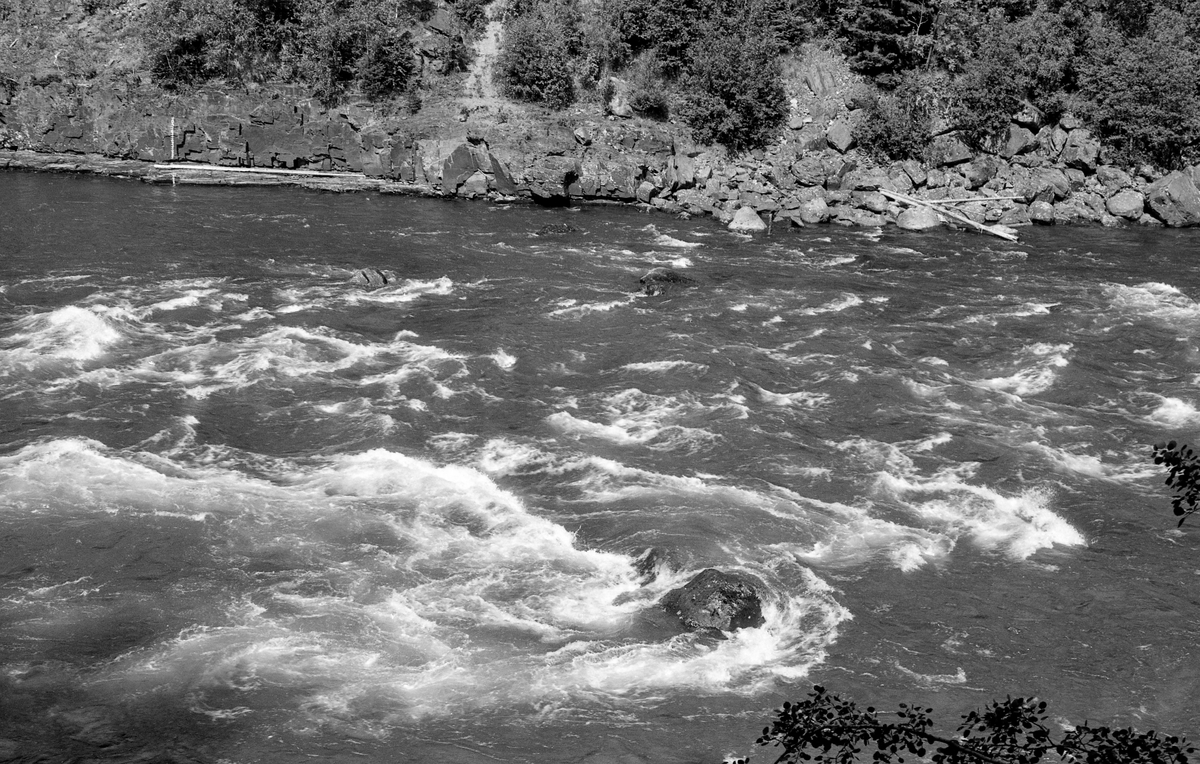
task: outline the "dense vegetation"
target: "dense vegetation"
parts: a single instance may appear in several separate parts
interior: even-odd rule
[[[405,91],[417,68],[410,28],[435,10],[431,0],[151,0],[147,8],[143,24],[148,69],[157,82],[168,89],[190,86],[217,79],[238,82],[287,80],[307,83],[321,100],[332,104],[348,87],[357,87],[370,97],[380,99]]]
[[[1200,0],[626,0],[452,0],[447,6],[451,29],[429,36],[423,26],[438,10],[439,0],[146,0],[82,0],[88,14],[123,13],[136,22],[140,45],[120,47],[142,51],[142,65],[163,88],[185,88],[215,80],[238,83],[281,80],[306,84],[325,102],[334,103],[351,91],[379,100],[415,90],[422,80],[466,69],[469,43],[486,25],[488,14],[503,21],[503,39],[495,73],[503,95],[560,110],[580,100],[609,105],[616,100],[644,118],[684,120],[703,142],[720,142],[738,153],[768,145],[784,124],[792,96],[807,94],[797,77],[785,80],[806,44],[836,51],[868,85],[854,99],[859,145],[883,159],[923,158],[934,133],[950,128],[976,147],[995,146],[1013,113],[1022,109],[1042,114],[1044,125],[1069,112],[1080,118],[1104,141],[1107,162],[1172,169],[1200,160]],[[38,0],[0,0],[1,74],[15,80],[28,68],[14,58],[15,35],[27,37],[26,50],[38,50],[30,19],[45,14],[51,29],[55,18]],[[63,45],[64,76],[85,75],[104,63],[86,57],[86,46]]]
[[[541,80],[573,78],[587,94],[609,73],[631,80],[630,105],[647,116],[678,114],[696,130],[701,140],[721,142],[736,150],[759,147],[771,139],[787,112],[780,62],[802,42],[818,38],[833,41],[846,56],[851,68],[873,84],[859,127],[860,142],[874,154],[891,158],[922,157],[937,123],[958,128],[961,136],[978,147],[994,142],[1016,110],[1032,107],[1049,123],[1068,111],[1086,120],[1104,141],[1112,160],[1131,165],[1146,162],[1169,169],[1197,160],[1200,138],[1200,1],[1190,0],[848,0],[836,4],[822,0],[681,0],[599,0],[582,12],[549,14],[573,19],[574,29],[544,24],[541,33],[576,37],[581,24],[583,41],[572,49],[557,48],[543,65],[507,71],[514,95],[562,106],[566,89],[560,86],[542,96]],[[523,0],[523,10],[509,20],[511,46],[529,46],[527,14],[547,16],[540,2],[560,8],[572,0]]]

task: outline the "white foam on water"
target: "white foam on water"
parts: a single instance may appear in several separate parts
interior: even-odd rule
[[[809,316],[841,312],[854,307],[864,304],[864,300],[856,295],[847,293],[836,299],[817,307],[807,308],[799,311],[800,314]]]
[[[593,438],[624,446],[642,446],[656,450],[695,450],[710,445],[717,437],[706,429],[688,426],[683,423],[702,417],[709,418],[722,412],[724,404],[709,405],[698,402],[690,397],[656,396],[632,388],[602,397],[600,415],[607,421],[602,423],[588,420],[563,411],[550,415],[545,421],[559,432],[574,437]]]
[[[0,369],[32,368],[46,361],[84,362],[98,358],[120,343],[136,325],[136,319],[126,311],[100,306],[83,307],[71,305],[46,313],[34,314],[14,321],[11,325],[13,331],[0,338],[0,345],[5,351],[0,360]]]
[[[705,365],[683,360],[668,360],[666,361],[643,362],[624,364],[621,369],[627,371],[657,373],[662,373],[679,370],[686,370],[701,374],[709,368]]]
[[[1001,551],[1014,560],[1025,560],[1038,551],[1055,546],[1081,546],[1087,542],[1078,530],[1051,509],[1053,494],[1045,488],[1033,487],[1014,495],[1005,495],[988,487],[969,483],[977,470],[976,463],[963,463],[938,469],[928,476],[923,475],[906,451],[917,453],[926,450],[925,445],[946,442],[944,433],[931,439],[895,444],[859,439],[834,444],[840,450],[856,452],[878,471],[875,475],[875,489],[882,499],[892,502],[920,524],[914,530],[925,535],[924,551],[917,554],[903,552],[900,557],[902,569],[909,569],[920,561],[949,553],[960,539],[967,539],[980,548]]]
[[[537,706],[548,715],[652,703],[664,692],[753,694],[780,678],[797,679],[822,660],[847,613],[821,579],[802,569],[784,594],[766,593],[763,626],[741,630],[716,643],[687,635],[647,642],[629,636],[638,615],[691,573],[682,570],[643,587],[626,555],[581,548],[568,530],[529,511],[521,500],[476,469],[432,462],[382,449],[322,459],[307,465],[277,462],[270,480],[245,479],[217,465],[196,468],[161,459],[154,470],[85,440],[45,444],[0,461],[6,502],[14,502],[12,488],[38,493],[42,503],[69,481],[89,493],[77,508],[173,500],[193,511],[206,504],[223,520],[214,553],[227,549],[240,561],[263,555],[289,573],[242,583],[250,589],[231,593],[219,617],[111,661],[89,678],[89,685],[140,694],[185,692],[193,711],[218,719],[285,710],[296,729],[330,728],[386,737],[390,727],[423,717],[457,715],[469,710]],[[63,476],[56,484],[39,479],[51,471]],[[749,571],[771,579],[770,569]]]
[[[511,370],[517,362],[517,358],[508,353],[500,347],[497,351],[489,356],[498,367],[504,370]]]
[[[554,317],[561,317],[580,318],[595,313],[602,313],[609,312],[615,309],[631,305],[639,299],[639,294],[633,294],[625,298],[609,301],[578,304],[573,300],[564,306],[552,311],[548,315]]]
[[[678,248],[697,248],[704,245],[700,242],[692,242],[678,239],[665,234],[659,234],[652,240],[655,246]]]
[[[1158,282],[1147,282],[1135,285],[1112,284],[1104,287],[1104,293],[1113,307],[1120,311],[1154,319],[1176,328],[1185,327],[1195,329],[1200,323],[1200,304],[1172,285]]]
[[[1039,455],[1060,472],[1104,481],[1133,483],[1158,475],[1160,471],[1145,460],[1143,455],[1126,454],[1120,463],[1107,462],[1099,456],[1091,454],[1080,454],[1065,448],[1061,448],[1034,441],[1021,444],[1022,449]]]
[[[964,670],[959,666],[955,674],[922,674],[911,670],[905,667],[896,660],[893,664],[899,671],[920,683],[928,685],[935,684],[960,685],[967,683],[967,677]]]
[[[349,304],[370,303],[386,305],[406,304],[428,296],[447,296],[453,293],[456,285],[450,278],[444,276],[438,279],[426,280],[407,279],[395,286],[390,285],[379,289],[369,290],[346,290],[341,293]]]
[[[882,491],[901,501],[916,518],[952,538],[967,537],[979,548],[1002,551],[1013,559],[1024,560],[1040,550],[1055,546],[1081,546],[1087,543],[1081,533],[1051,509],[1053,495],[1044,488],[1028,488],[1015,496],[1007,496],[985,486],[971,485],[952,470],[945,470],[929,479],[910,479],[884,473],[879,476],[878,485]]]
[[[1012,375],[983,379],[976,383],[978,386],[1023,397],[1043,393],[1053,386],[1058,377],[1057,370],[1067,366],[1069,362],[1066,356],[1072,348],[1070,343],[1058,344],[1037,343],[1023,349],[1017,361],[1022,367]]]
[[[1160,405],[1146,417],[1151,423],[1168,428],[1180,428],[1200,424],[1200,412],[1194,403],[1178,398],[1164,396]]]
[[[826,404],[830,399],[829,395],[821,393],[814,393],[807,391],[798,391],[790,393],[775,393],[762,387],[756,386],[761,400],[768,405],[779,407],[790,407],[813,408]]]
[[[0,459],[0,505],[10,510],[34,514],[62,513],[165,515],[203,522],[211,516],[225,514],[231,507],[230,496],[236,494],[251,502],[259,501],[252,486],[233,473],[214,478],[204,470],[186,469],[166,460],[144,454],[135,459],[126,453],[113,450],[96,441],[84,438],[68,438],[35,443]],[[206,480],[205,491],[198,491],[194,477]]]

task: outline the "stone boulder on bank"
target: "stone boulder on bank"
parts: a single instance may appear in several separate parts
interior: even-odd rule
[[[734,214],[733,219],[728,226],[728,230],[739,233],[755,233],[767,230],[767,225],[761,218],[754,209],[747,207],[740,207]]]
[[[936,211],[927,207],[912,207],[902,211],[897,218],[897,226],[903,230],[916,231],[924,231],[933,229],[943,226],[943,221]]]
[[[766,621],[763,616],[759,582],[746,575],[724,572],[709,568],[703,571],[682,587],[669,591],[660,601],[659,605],[690,629],[716,629],[727,631],[761,626]]]
[[[1153,215],[1167,225],[1173,227],[1182,227],[1200,225],[1200,192],[1191,174],[1183,171],[1176,171],[1150,185],[1146,190],[1146,206]]]
[[[1108,199],[1106,203],[1106,209],[1113,216],[1133,221],[1139,220],[1144,212],[1145,199],[1142,193],[1133,189],[1126,188],[1119,191]]]

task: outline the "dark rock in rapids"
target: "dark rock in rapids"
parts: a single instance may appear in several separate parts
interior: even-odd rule
[[[570,224],[562,223],[556,224],[549,224],[542,227],[535,234],[540,236],[575,233],[580,230]]]
[[[383,270],[372,268],[364,268],[356,272],[352,278],[352,282],[357,285],[372,289],[382,287],[395,282],[397,278],[396,274],[390,270]]]
[[[674,615],[689,629],[717,629],[724,631],[760,626],[764,623],[759,592],[761,585],[751,577],[740,574],[727,573],[714,569],[706,569],[685,585],[664,595],[659,604],[668,612]]]
[[[642,293],[651,296],[661,295],[676,287],[694,284],[695,280],[672,269],[661,267],[657,267],[652,269],[638,280],[642,285]]]

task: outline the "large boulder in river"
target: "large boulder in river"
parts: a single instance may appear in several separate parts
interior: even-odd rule
[[[660,605],[668,612],[674,615],[687,627],[693,629],[717,629],[725,631],[761,626],[765,622],[759,590],[761,585],[751,577],[740,574],[722,572],[715,569],[706,569],[682,587],[669,591],[660,601]]]
[[[642,293],[651,296],[663,295],[677,287],[694,284],[695,280],[675,270],[663,267],[657,267],[652,269],[639,279],[642,286]]]
[[[1146,204],[1152,214],[1168,226],[1177,227],[1191,226],[1200,224],[1200,190],[1190,175],[1181,171],[1176,171],[1151,184],[1146,190]]]

